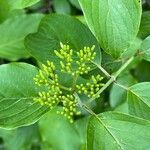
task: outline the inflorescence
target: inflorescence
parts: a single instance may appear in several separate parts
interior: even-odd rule
[[[60,42],[61,49],[58,51],[54,51],[57,57],[61,58],[60,64],[61,68],[61,72],[67,73],[72,75],[74,81],[72,86],[70,88],[62,86],[59,82],[59,77],[56,70],[56,67],[53,62],[47,60],[47,64],[42,64],[42,68],[39,72],[34,79],[35,83],[39,86],[43,86],[45,89],[45,91],[39,92],[37,98],[34,98],[34,101],[38,102],[42,105],[46,105],[50,107],[50,109],[52,109],[59,104],[63,106],[63,108],[60,112],[59,110],[58,113],[63,115],[68,118],[72,123],[73,121],[73,116],[76,115],[80,115],[81,112],[79,110],[77,106],[78,106],[78,101],[74,95],[74,93],[76,93],[80,95],[83,94],[90,98],[97,98],[96,94],[103,85],[100,81],[104,78],[99,75],[95,76],[92,76],[88,83],[82,84],[77,84],[77,80],[80,75],[86,74],[92,69],[89,65],[89,63],[95,59],[96,54],[94,51],[95,46],[89,47],[85,47],[81,50],[79,52],[75,52],[71,49],[69,45],[64,45]],[[74,56],[78,59],[74,59],[73,57]]]

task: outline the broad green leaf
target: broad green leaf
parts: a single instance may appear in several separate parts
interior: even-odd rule
[[[43,140],[45,146],[43,147],[47,147],[47,150],[51,149],[56,150],[76,150],[80,149],[81,143],[78,133],[75,128],[74,125],[74,124],[69,123],[69,121],[65,119],[62,115],[56,113],[56,110],[52,110],[54,111],[49,112],[43,116],[44,117],[40,119],[39,123],[39,127],[42,139],[42,142]]]
[[[0,22],[1,22],[8,18],[9,16],[16,15],[16,13],[16,11],[18,15],[18,13],[22,13],[24,11],[20,9],[22,9],[26,7],[30,6],[38,2],[39,1],[41,0],[0,0]],[[19,9],[21,10],[18,10]]]
[[[121,57],[122,59],[126,59],[131,57],[134,56],[139,49],[141,45],[142,41],[140,38],[136,38],[133,42],[134,43],[131,43],[130,47],[125,51],[122,53]]]
[[[140,52],[139,52],[143,59],[148,60],[146,61],[150,61],[150,36],[148,36],[142,43],[140,48]]]
[[[15,16],[22,15],[26,12],[22,9],[15,9],[11,10],[10,6],[7,0],[0,0],[0,23],[4,21],[10,17]]]
[[[123,103],[117,106],[114,110],[115,111],[123,113],[129,114],[128,111],[128,103],[126,102]]]
[[[14,63],[10,64],[2,65],[0,67],[0,119],[0,127],[5,128],[13,128],[34,123],[35,122],[45,113],[50,109],[46,106],[42,106],[34,101],[33,102],[33,98],[38,96],[38,93],[40,89],[36,86],[33,80],[33,77],[38,73],[38,69],[31,65],[23,63]]]
[[[128,102],[129,112],[130,114],[135,115],[139,117],[144,118],[150,120],[150,82],[142,82],[144,83],[139,83],[134,85],[129,88],[127,98]]]
[[[34,4],[35,4],[41,0],[14,0],[16,1],[12,0],[6,0],[6,3],[7,1],[11,9],[22,9],[33,5]]]
[[[142,14],[141,24],[140,27],[138,35],[139,36],[143,38],[145,38],[150,35],[150,11],[144,11]]]
[[[60,0],[62,1],[58,0],[53,0],[54,9],[56,13],[61,14],[70,14],[71,12],[71,8],[69,3],[68,0]]]
[[[5,21],[5,18],[7,18],[9,10],[9,6],[7,2],[4,0],[0,0],[0,21],[1,23],[4,19]]]
[[[81,9],[80,5],[78,0],[69,0],[71,4],[75,6],[76,8]]]
[[[81,16],[76,16],[77,19],[81,21],[79,22],[81,22],[86,25],[87,25],[85,19],[83,15],[79,15]]]
[[[148,150],[150,145],[149,140],[150,142],[150,131],[149,133],[150,127],[150,122],[148,121],[137,118],[132,117],[124,114],[113,112],[105,112],[107,113],[99,114],[98,117],[93,116],[90,120],[88,125],[87,136],[87,150]]]
[[[24,42],[24,38],[30,33],[36,32],[40,21],[43,16],[38,14],[36,15],[26,15],[14,17],[10,18],[4,22],[0,25],[0,57],[3,58],[13,61],[17,60],[21,58],[29,57],[29,54],[25,51]]]
[[[69,44],[74,51],[80,50],[81,49],[85,46],[90,46],[90,47],[94,45],[96,46],[95,50],[97,53],[95,61],[96,61],[99,65],[101,61],[100,48],[95,38],[87,27],[83,24],[77,19],[73,17],[63,15],[59,15],[55,14],[56,15],[49,15],[43,18],[39,26],[39,28],[38,32],[34,34],[30,34],[30,35],[26,37],[25,42],[26,47],[31,55],[41,62],[45,62],[44,63],[48,60],[55,61],[53,62],[59,63],[58,60],[59,60],[57,56],[55,55],[54,50],[56,50],[60,49],[60,41],[64,44]],[[74,57],[76,58],[76,54]]]
[[[4,21],[10,18],[20,16],[26,15],[26,14],[25,10],[21,9],[14,9],[16,10],[9,11],[6,18],[4,18],[6,19],[2,21]]]
[[[26,8],[30,10],[31,8],[32,11],[36,11],[37,13],[37,10],[40,10],[38,9],[45,6],[45,1],[38,0],[40,1],[38,2],[37,3],[33,5],[28,8]],[[42,13],[42,12],[41,11],[41,13]]]
[[[36,144],[37,141],[38,143],[38,129],[37,125],[31,125],[33,126],[24,127],[13,130],[10,130],[0,129],[0,136],[3,140],[4,144],[4,149],[11,150],[30,150],[32,145],[33,147],[35,143]]]
[[[139,0],[79,0],[80,4],[89,27],[94,34],[97,38],[100,43],[101,47],[108,53],[112,55],[113,57],[118,58],[124,51],[128,49],[130,45],[135,39],[138,32],[140,23],[141,15],[141,1]]]
[[[74,122],[74,125],[78,133],[79,137],[79,138],[81,142],[80,150],[86,150],[87,140],[86,142],[87,136],[87,127],[89,119],[89,117],[86,117],[82,118]]]
[[[130,86],[136,84],[134,83],[138,83],[137,82],[134,78],[130,73],[125,73],[117,79],[116,83],[114,83],[111,89],[110,94],[110,104],[112,108],[113,106],[113,108],[117,106],[126,100],[127,91],[128,90],[124,88],[128,88]],[[122,87],[121,87],[118,85],[122,85]]]

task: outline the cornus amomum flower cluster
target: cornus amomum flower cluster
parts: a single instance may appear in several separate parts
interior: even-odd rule
[[[35,83],[39,86],[43,86],[45,89],[45,91],[39,91],[38,95],[40,95],[36,98],[34,98],[34,101],[38,102],[42,105],[48,105],[52,110],[55,106],[59,105],[63,105],[63,109],[60,111],[58,113],[63,115],[68,118],[72,123],[73,121],[73,116],[76,115],[80,115],[80,111],[78,107],[78,100],[75,96],[74,97],[75,93],[79,95],[85,95],[90,98],[95,97],[97,92],[103,85],[100,81],[104,78],[99,75],[94,76],[94,75],[86,82],[78,84],[77,81],[79,77],[80,76],[88,73],[91,69],[89,63],[94,60],[96,54],[94,51],[95,46],[89,47],[85,47],[81,50],[77,51],[77,52],[72,50],[69,45],[64,45],[60,42],[61,49],[58,51],[54,51],[56,55],[60,60],[60,66],[62,74],[65,73],[69,74],[72,78],[72,84],[70,87],[66,87],[62,85],[59,81],[59,77],[60,73],[57,72],[56,67],[54,63],[50,61],[47,61],[47,64],[42,64],[42,68],[43,69],[39,70],[39,74],[34,78]]]

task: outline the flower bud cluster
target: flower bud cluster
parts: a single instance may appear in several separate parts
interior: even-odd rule
[[[84,94],[91,98],[91,97],[95,96],[96,92],[99,90],[102,85],[100,82],[103,78],[99,75],[95,76],[97,77],[92,76],[90,82],[89,82],[85,84],[76,85],[76,81],[71,87],[65,87],[60,84],[58,75],[56,72],[56,68],[53,62],[47,61],[47,63],[46,64],[42,64],[42,68],[43,69],[39,70],[38,76],[37,74],[34,79],[35,83],[39,86],[44,86],[45,89],[46,90],[38,93],[38,97],[34,98],[34,101],[38,102],[42,105],[46,105],[50,107],[50,109],[52,109],[57,105],[63,105],[63,110],[58,113],[63,115],[71,121],[69,122],[73,122],[73,116],[76,115],[80,115],[80,111],[78,111],[77,106],[78,101],[77,100],[73,95],[73,91],[79,94]],[[69,73],[74,77],[75,77],[75,81],[77,80],[78,76],[86,73],[90,70],[89,63],[94,59],[96,54],[94,51],[95,46],[91,47],[93,48],[88,47],[84,47],[83,50],[78,51],[76,54],[78,58],[78,61],[77,59],[73,61],[73,51],[74,50],[70,49],[69,45],[64,45],[60,43],[61,48],[59,52],[55,50],[55,54],[61,59],[60,63],[61,67],[61,71]],[[73,70],[73,65],[76,63],[77,68]]]
[[[77,107],[77,101],[74,96],[68,94],[68,95],[60,97],[62,98],[63,108],[63,109],[60,113],[58,110],[58,114],[64,115],[64,116],[68,118],[71,123],[73,122],[73,115],[80,115],[80,111],[78,111],[76,105]]]
[[[57,74],[54,73],[55,69],[55,64],[54,66],[53,62],[47,61],[47,65],[42,64],[42,70],[40,70],[38,75],[36,75],[35,79],[34,77],[35,84],[39,85],[39,86],[43,85],[47,85],[48,87],[50,80],[51,79],[56,82],[58,82],[58,78]]]
[[[42,69],[40,70],[38,75],[36,75],[35,79],[34,77],[35,84],[39,85],[40,86],[46,86],[48,92],[42,91],[44,92],[39,92],[37,98],[34,98],[34,101],[38,102],[42,105],[48,105],[51,109],[59,103],[59,97],[62,93],[62,92],[59,86],[58,76],[55,72],[56,67],[55,66],[53,63],[54,62],[47,61],[47,64],[42,64]]]
[[[72,75],[79,74],[77,75],[87,74],[90,69],[91,69],[89,65],[90,62],[93,61],[96,55],[96,52],[94,52],[95,47],[94,44],[91,48],[89,47],[85,47],[79,51],[75,53],[76,52],[74,52],[77,56],[77,61],[73,62],[73,58],[72,60],[73,54],[73,50],[69,48],[71,47],[68,45],[63,45],[61,42],[60,45],[61,47],[60,51],[56,51],[56,50],[54,51],[55,53],[62,61],[60,61],[61,69],[62,67],[61,71],[64,72],[71,73]],[[77,69],[75,70],[73,70],[73,63],[76,63]]]
[[[60,64],[62,69],[61,70],[62,72],[66,72],[71,73],[72,71],[72,65],[73,59],[72,58],[73,52],[72,48],[71,50],[69,45],[63,45],[61,42],[60,44],[61,48],[60,51],[55,51],[57,50],[54,51],[56,55],[57,56],[61,59],[63,60],[59,62],[61,63]]]
[[[38,75],[36,75],[35,79],[34,77],[35,84],[40,85],[38,86],[44,85],[48,85],[48,78],[45,77],[45,75],[42,70],[40,70]]]
[[[57,97],[59,97],[57,92],[53,93],[53,94],[50,92],[46,92],[42,91],[44,92],[39,92],[38,96],[39,94],[39,97],[35,98],[34,97],[34,101],[38,102],[42,105],[46,105],[50,107],[50,109],[54,109],[52,108],[55,107],[59,102],[59,98]]]
[[[34,98],[34,101],[38,102],[42,105],[46,105],[50,107],[50,109],[53,109],[56,105],[61,104],[63,105],[63,111],[61,112],[59,112],[71,121],[69,122],[73,122],[73,117],[74,115],[78,115],[81,113],[77,110],[76,106],[77,102],[74,96],[70,95],[63,95],[63,93],[61,87],[59,83],[58,76],[56,73],[56,68],[53,62],[47,61],[47,64],[42,64],[42,68],[43,69],[39,70],[39,74],[34,78],[35,84],[37,84],[39,86],[45,86],[47,87],[47,91],[43,91],[38,93],[38,97]]]
[[[91,81],[86,83],[87,84],[84,84],[76,85],[77,92],[80,94],[84,94],[88,96],[90,98],[95,97],[95,95],[100,89],[103,85],[104,84],[100,83],[103,78],[104,77],[102,77],[99,75],[95,76],[97,77],[92,76],[91,79]],[[97,98],[100,96],[98,95],[96,98]]]
[[[84,47],[83,49],[78,52],[77,51],[77,55],[79,59],[80,60],[76,61],[76,62],[78,66],[78,68],[76,72],[78,74],[82,74],[80,75],[84,74],[87,74],[88,72],[88,70],[89,72],[91,68],[88,66],[88,63],[90,63],[90,61],[94,60],[95,56],[96,56],[96,52],[94,52],[95,47],[93,44],[92,48],[88,47]]]

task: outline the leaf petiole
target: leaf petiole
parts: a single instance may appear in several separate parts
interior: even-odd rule
[[[134,56],[132,57],[131,58],[127,60],[127,62],[123,65],[122,66],[116,73],[113,74],[115,75],[111,75],[111,77],[108,81],[95,95],[95,97],[91,98],[90,101],[96,100],[94,99],[99,95],[108,87],[110,86],[108,85],[111,85],[115,80],[116,82],[116,79],[122,72],[123,71],[127,68],[130,63],[134,60]]]

